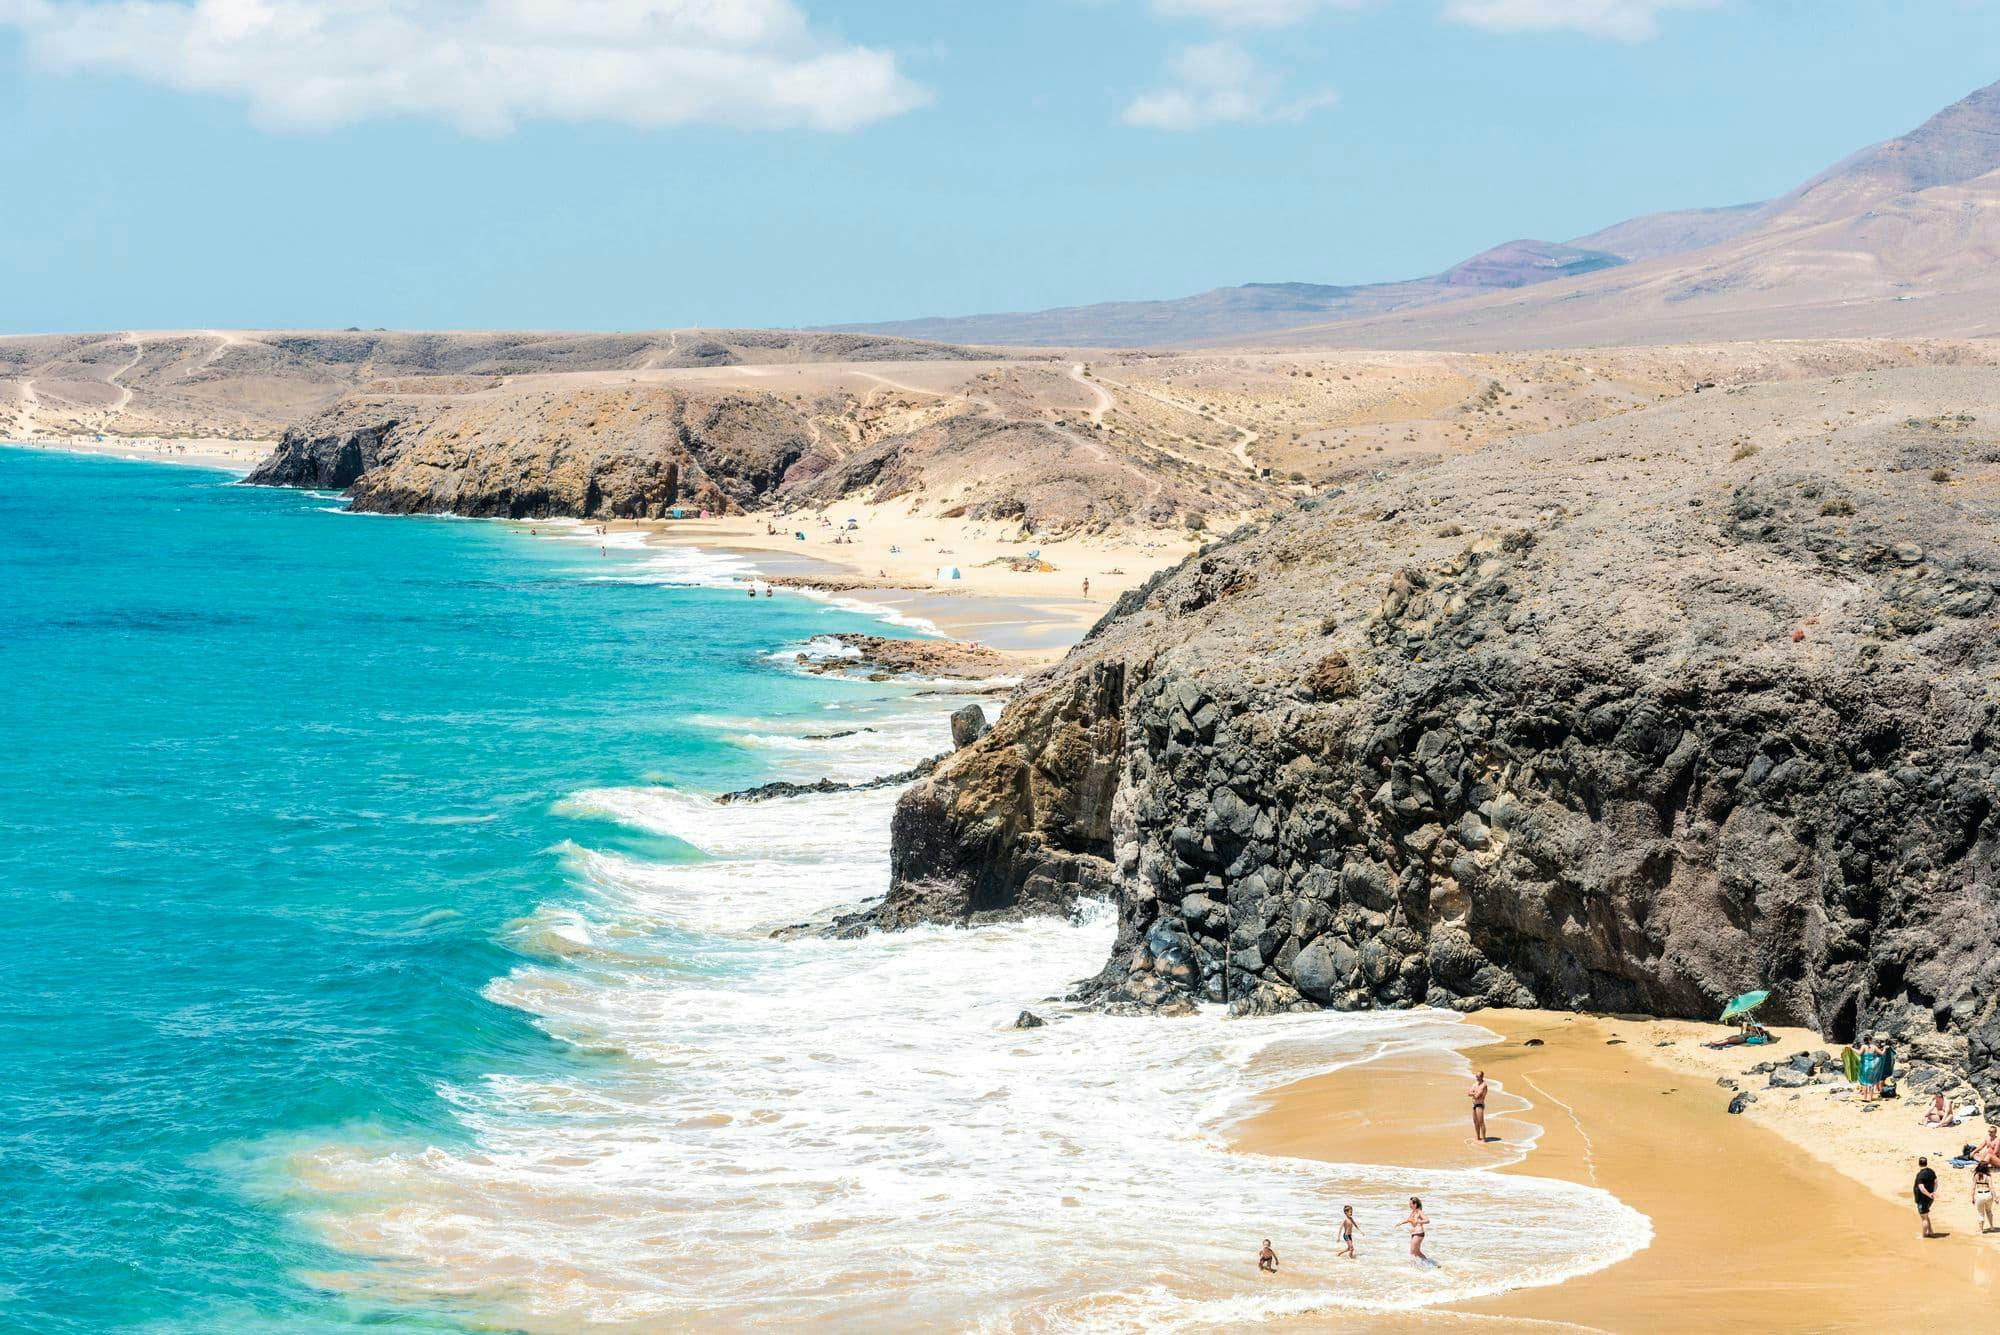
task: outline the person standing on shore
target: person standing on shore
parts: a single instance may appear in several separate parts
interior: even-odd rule
[[[1980,1221],[1980,1229],[1982,1236],[1994,1229],[1995,1197],[1991,1181],[1991,1170],[1983,1164],[1974,1169],[1972,1198],[1976,1213]]]
[[[1420,1198],[1413,1196],[1410,1200],[1410,1210],[1408,1216],[1397,1226],[1410,1228],[1410,1256],[1427,1264],[1435,1264],[1424,1254],[1423,1245],[1428,1221],[1423,1209]]]
[[[1935,1200],[1937,1179],[1934,1171],[1928,1165],[1927,1157],[1918,1157],[1918,1171],[1913,1182],[1913,1192],[1915,1203],[1921,1222],[1921,1236],[1928,1238],[1935,1236],[1932,1227],[1930,1213]]]
[[[1487,1135],[1485,1123],[1485,1108],[1488,1091],[1488,1084],[1483,1070],[1475,1072],[1475,1082],[1468,1091],[1468,1096],[1471,1100],[1471,1115],[1476,1140],[1482,1144],[1487,1143]]]

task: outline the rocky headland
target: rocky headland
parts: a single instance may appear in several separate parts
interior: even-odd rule
[[[1026,682],[991,729],[905,793],[895,816],[892,891],[868,916],[879,927],[1069,910],[1080,895],[1114,895],[1121,922],[1113,957],[1085,991],[1109,1006],[1171,1011],[1203,998],[1239,1009],[1529,1006],[1709,1018],[1732,993],[1769,986],[1772,1019],[1808,1024],[1834,1041],[1885,1030],[1912,1056],[1968,1075],[1989,1104],[2000,1094],[2000,379],[1988,370],[1917,369],[1729,389],[1543,435],[1360,487],[1231,536],[1123,599],[1061,665]]]
[[[796,659],[800,667],[816,673],[857,672],[879,678],[902,676],[956,680],[986,680],[1009,675],[1016,665],[1003,654],[981,645],[958,640],[897,638],[843,631],[823,638],[839,644],[844,652],[838,655],[800,653]]]

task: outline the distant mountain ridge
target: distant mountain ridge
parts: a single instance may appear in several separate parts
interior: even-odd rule
[[[1313,341],[1412,347],[1516,347],[1700,337],[1790,337],[1823,333],[1972,335],[2000,331],[2000,316],[1986,316],[1989,284],[2000,294],[2000,144],[2000,82],[1953,103],[1908,134],[1862,150],[1773,200],[1732,206],[1668,211],[1633,218],[1561,244],[1528,239],[1506,242],[1429,277],[1379,284],[1250,283],[1175,299],[1102,303],[1038,311],[839,325],[830,328],[963,343],[1054,346],[1235,344],[1294,330]],[[1931,299],[1920,312],[1887,308]]]

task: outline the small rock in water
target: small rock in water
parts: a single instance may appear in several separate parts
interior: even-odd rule
[[[1018,1029],[1030,1029],[1045,1026],[1046,1022],[1042,1018],[1027,1010],[1022,1010],[1017,1018],[1014,1027]]]
[[[1613,1038],[1607,1040],[1607,1045],[1621,1045],[1626,1042],[1621,1038]]]
[[[1751,1096],[1743,1093],[1737,1093],[1730,1101],[1727,1108],[1729,1114],[1742,1114]]]

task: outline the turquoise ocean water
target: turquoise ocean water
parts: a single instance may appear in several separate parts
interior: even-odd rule
[[[743,745],[715,712],[802,723],[872,705],[853,685],[801,677],[765,652],[823,631],[881,624],[796,598],[749,600],[718,588],[663,586],[634,552],[528,537],[523,526],[443,520],[393,521],[334,513],[329,497],[238,487],[207,471],[0,448],[0,888],[7,920],[0,941],[0,1124],[7,1181],[0,1233],[0,1326],[59,1331],[148,1324],[185,1329],[304,1328],[381,1316],[382,1305],[302,1279],[338,1264],[270,1169],[271,1145],[320,1135],[455,1144],[468,1134],[439,1092],[491,1070],[538,1071],[580,1059],[481,990],[519,961],[508,926],[551,896],[569,840],[667,863],[695,855],[681,841],[561,811],[559,798],[594,787],[662,781],[712,791],[772,777],[772,756]],[[401,1306],[401,1320],[449,1319]]]
[[[712,1329],[1234,1330],[1283,1315],[1414,1306],[1559,1279],[1611,1263],[1647,1241],[1645,1217],[1594,1188],[1484,1170],[1400,1170],[1234,1154],[1228,1129],[1266,1089],[1369,1057],[1430,1050],[1449,1063],[1484,1031],[1432,1012],[1153,1019],[1107,1015],[1062,1000],[1069,984],[1100,969],[1115,931],[1108,905],[1057,920],[828,939],[777,932],[885,889],[892,789],[718,805],[711,795],[774,778],[873,778],[943,749],[949,689],[800,673],[793,656],[832,629],[884,629],[854,610],[795,596],[747,600],[728,557],[594,537],[573,526],[347,516],[329,496],[242,488],[205,470],[0,449],[0,1164],[0,1329],[190,1331]],[[1413,1192],[1430,1206],[1438,1268],[1413,1268],[1387,1243],[1352,1264],[1331,1259],[1340,1205],[1383,1239]],[[1253,1283],[1255,1244],[1271,1235],[1287,1259],[1282,1282]]]

